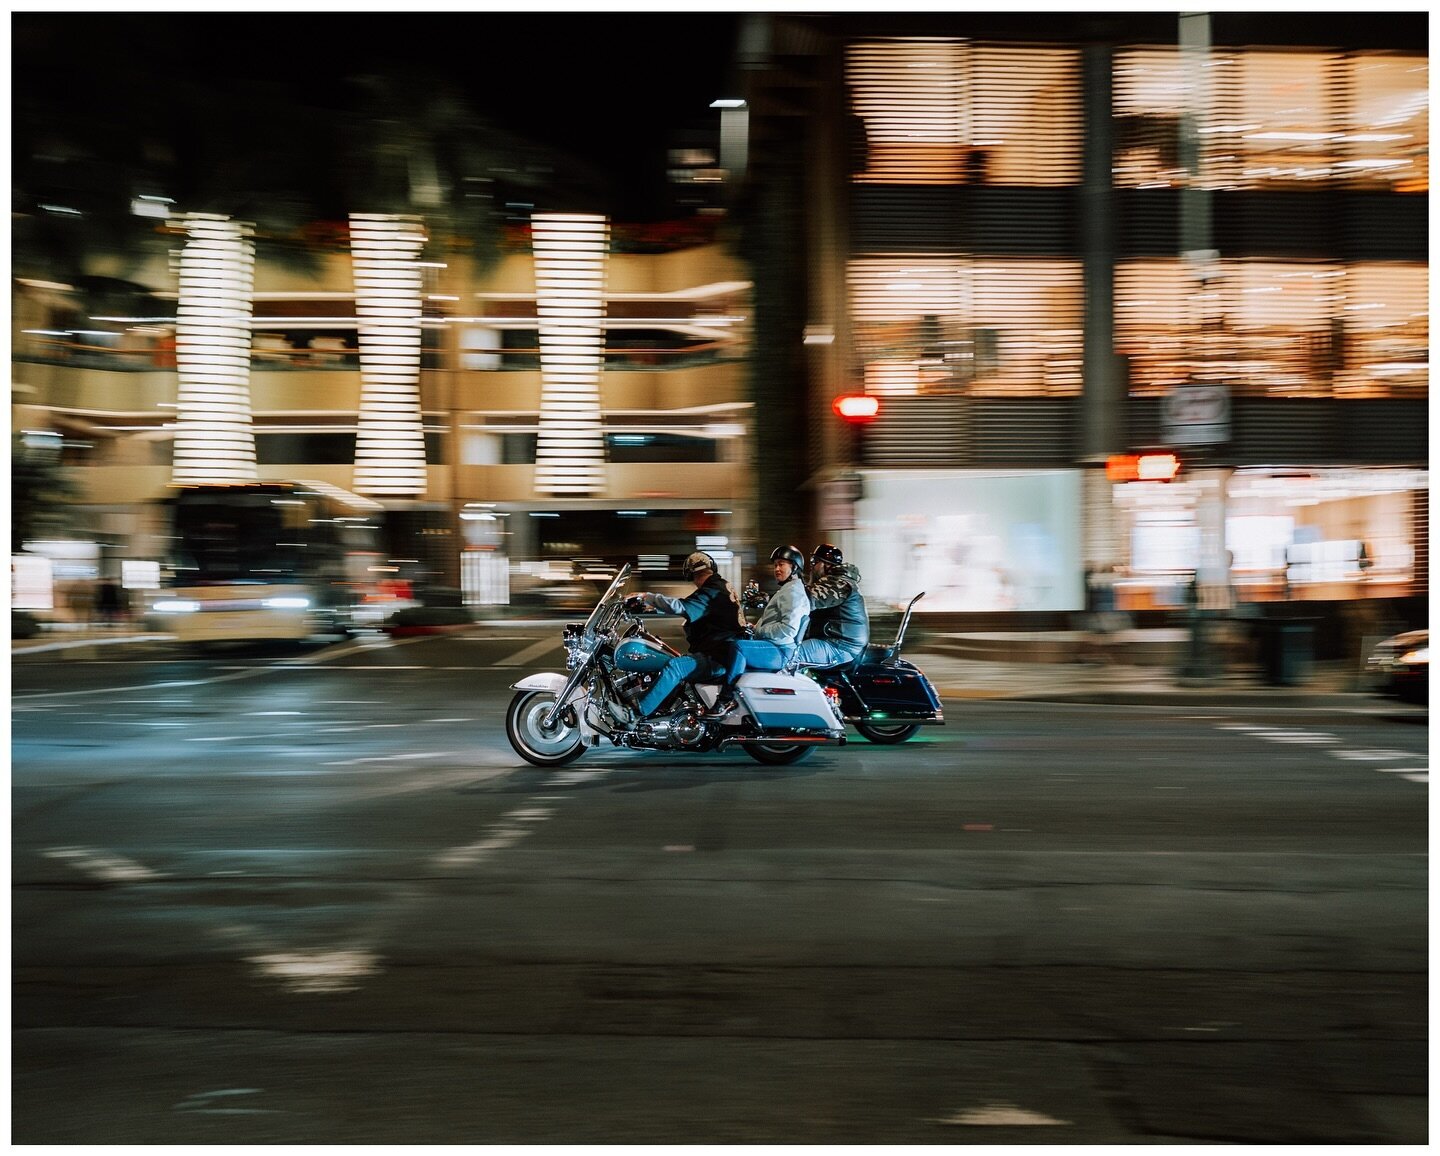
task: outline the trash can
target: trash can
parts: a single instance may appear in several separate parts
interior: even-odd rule
[[[1299,686],[1309,677],[1313,660],[1314,630],[1312,622],[1304,621],[1270,619],[1257,621],[1255,625],[1259,630],[1259,657],[1262,676],[1266,686]]]

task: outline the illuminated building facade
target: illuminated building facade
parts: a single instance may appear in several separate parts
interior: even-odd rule
[[[214,409],[213,358],[203,399],[187,391],[194,341],[184,262],[192,255],[194,223],[177,216],[162,224],[153,259],[132,277],[139,298],[122,311],[101,309],[83,286],[31,279],[18,282],[12,328],[16,429],[59,449],[79,492],[75,535],[96,548],[82,562],[57,564],[57,578],[164,558],[163,523],[157,504],[187,469],[203,467],[209,480],[312,480],[373,496],[408,527],[408,556],[394,560],[431,584],[463,588],[470,602],[520,601],[565,587],[578,557],[602,566],[638,561],[661,580],[699,543],[734,568],[731,548],[743,533],[753,493],[745,439],[752,421],[746,379],[751,288],[742,263],[716,240],[714,218],[644,227],[577,217],[559,225],[585,229],[578,258],[571,240],[554,249],[555,218],[515,221],[505,231],[498,261],[480,268],[462,251],[429,255],[423,219],[370,216],[307,230],[313,272],[275,258],[272,239],[231,222],[245,265],[244,307],[226,303],[225,419],[193,467],[180,436]],[[249,458],[230,462],[235,430],[249,438]]]
[[[780,216],[791,203],[804,224],[796,268],[756,258],[756,300],[786,294],[806,360],[793,374],[807,407],[769,434],[777,445],[809,438],[804,488],[814,494],[813,535],[844,541],[867,575],[867,593],[894,601],[923,588],[930,611],[1078,610],[1086,565],[1119,565],[1129,609],[1174,607],[1194,575],[1205,598],[1332,600],[1424,594],[1428,587],[1428,65],[1424,16],[1388,21],[1160,14],[1021,17],[950,13],[767,17],[770,56],[749,71],[754,197]],[[1114,483],[1104,473],[1109,454],[1174,449],[1184,463],[1176,482]],[[829,412],[834,397],[861,390],[879,399],[879,415],[863,427],[847,428]]]

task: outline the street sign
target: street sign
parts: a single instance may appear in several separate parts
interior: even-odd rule
[[[1226,443],[1230,438],[1230,394],[1227,386],[1188,383],[1176,386],[1164,399],[1162,405],[1162,441],[1171,446],[1212,445]]]

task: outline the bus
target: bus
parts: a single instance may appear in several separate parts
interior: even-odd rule
[[[319,481],[270,482],[181,486],[162,502],[169,507],[168,579],[151,606],[151,624],[186,643],[288,640],[299,642],[335,641],[350,634],[361,620],[359,609],[374,581],[374,564],[380,556],[384,508],[377,502]]]

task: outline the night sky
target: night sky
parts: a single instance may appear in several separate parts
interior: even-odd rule
[[[718,123],[710,101],[732,93],[738,15],[722,13],[610,12],[336,13],[12,13],[14,79],[18,118],[25,115],[22,94],[40,94],[59,112],[83,116],[88,108],[102,115],[117,91],[142,89],[161,95],[179,79],[223,92],[258,81],[297,103],[341,109],[351,97],[350,77],[379,72],[416,87],[451,82],[484,120],[535,143],[550,146],[611,175],[622,198],[621,217],[652,216],[664,183],[665,153],[678,131]]]

